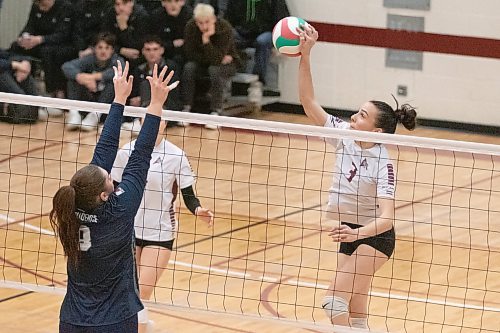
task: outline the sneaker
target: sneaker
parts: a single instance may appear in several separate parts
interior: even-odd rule
[[[53,117],[59,117],[63,116],[64,113],[62,109],[56,108],[47,107],[46,110],[48,114],[48,116]]]
[[[205,127],[206,129],[215,130],[219,129],[219,126],[218,125],[210,124],[205,124]],[[218,116],[219,114],[219,112],[211,112],[210,115],[213,115]]]
[[[65,125],[67,130],[75,130],[81,127],[82,123],[81,115],[79,114],[78,110],[69,110],[66,116],[66,123]],[[47,118],[49,113],[47,111]],[[39,113],[39,119],[40,117],[40,111]]]
[[[128,131],[138,132],[140,131],[142,126],[141,125],[140,120],[139,118],[135,118],[132,122],[126,122],[122,123],[121,128],[121,130]]]
[[[91,112],[87,114],[87,115],[83,120],[81,126],[81,130],[84,131],[92,131],[97,129],[97,126],[99,122],[99,114],[95,112]]]
[[[47,121],[49,116],[48,113],[47,109],[44,107],[39,107],[38,112],[38,119],[41,121]]]

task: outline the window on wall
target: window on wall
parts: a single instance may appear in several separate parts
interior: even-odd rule
[[[430,0],[384,0],[384,6],[390,8],[416,9],[417,10],[430,10]]]
[[[398,68],[416,70],[422,70],[423,66],[423,52],[417,51],[407,51],[391,49],[386,49],[386,67]],[[407,16],[388,14],[387,27],[393,30],[401,30],[419,32],[424,30],[424,18],[422,17]]]

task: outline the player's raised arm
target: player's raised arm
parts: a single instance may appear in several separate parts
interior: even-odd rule
[[[158,74],[158,67],[155,63],[152,76],[147,76],[151,89],[151,100],[146,113],[145,120],[136,142],[135,147],[123,172],[122,181],[119,186],[126,192],[121,196],[126,200],[130,200],[127,206],[129,210],[135,215],[139,207],[146,183],[147,174],[149,169],[151,156],[157,136],[161,119],[162,108],[168,96],[169,92],[177,86],[178,82],[168,85],[174,73],[172,70],[166,78],[167,65],[164,67],[160,74]]]
[[[119,144],[120,129],[122,121],[124,106],[132,88],[133,80],[132,76],[128,77],[129,65],[128,61],[125,63],[125,67],[123,69],[121,62],[117,60],[117,66],[113,66],[115,73],[113,80],[114,86],[115,99],[111,106],[102,131],[100,138],[96,146],[91,164],[93,164],[101,167],[109,173],[113,165],[115,159]]]
[[[314,90],[311,72],[310,59],[310,54],[311,50],[318,38],[318,32],[311,25],[307,25],[299,29],[300,41],[300,46],[299,48],[302,55],[300,60],[299,71],[299,76],[298,80],[299,84],[299,93],[300,101],[308,117],[317,125],[323,126],[327,119],[328,115],[315,99]]]

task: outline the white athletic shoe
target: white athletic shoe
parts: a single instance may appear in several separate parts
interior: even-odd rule
[[[46,109],[49,116],[52,117],[59,117],[63,116],[64,112],[63,110],[56,108],[47,107]]]
[[[122,123],[121,128],[121,130],[133,132],[140,132],[140,131],[142,127],[140,123],[140,119],[139,118],[135,118],[132,122],[126,122]]]
[[[87,115],[83,120],[81,126],[81,130],[84,131],[90,131],[97,130],[97,126],[99,122],[99,114],[95,112],[91,112],[87,114]]]
[[[49,117],[47,109],[44,107],[39,107],[38,112],[38,120],[43,121],[47,121],[48,117]]]
[[[218,125],[210,124],[205,124],[205,127],[206,129],[215,130],[219,129],[219,126]],[[217,116],[220,114],[217,112],[211,112],[210,115],[214,115]]]
[[[65,123],[66,121],[65,128],[69,130],[75,130],[81,127],[82,123],[81,115],[79,114],[78,110],[69,110],[66,116]]]

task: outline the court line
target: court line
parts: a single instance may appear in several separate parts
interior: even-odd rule
[[[500,312],[500,307],[481,306],[464,303],[452,302],[445,300],[440,300],[428,298],[423,298],[411,296],[401,295],[393,293],[384,293],[371,291],[369,294],[370,296],[409,301],[430,304],[442,305],[459,308],[496,312]],[[320,284],[302,281],[293,279],[293,280],[282,279],[282,281],[286,281],[286,285],[309,287],[317,289],[327,290],[329,286],[325,284]],[[246,277],[250,278],[254,277],[256,279],[275,279],[271,277],[259,276],[261,277],[246,273]],[[235,271],[226,271],[228,276],[234,276],[241,277],[243,273]],[[212,267],[200,265],[194,265],[199,269],[209,271],[214,269]],[[188,263],[183,263],[184,266],[189,267],[193,265]],[[179,263],[176,261],[169,261],[169,264]],[[272,282],[277,285],[279,282]]]
[[[27,229],[29,229],[45,235],[55,236],[55,233],[53,232],[40,227],[35,226],[31,224],[24,222],[27,220],[16,220],[5,215],[1,214],[0,215],[0,219],[1,219],[7,222],[6,223],[1,225],[0,228],[10,225],[20,224],[21,225]],[[41,217],[44,215],[39,216],[32,217],[29,219],[34,218]]]
[[[33,291],[29,291],[25,292],[8,297],[1,299],[0,298],[0,303],[11,300],[24,296],[35,292]]]

